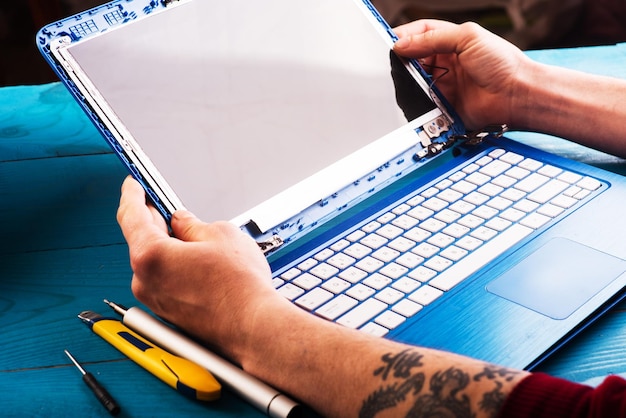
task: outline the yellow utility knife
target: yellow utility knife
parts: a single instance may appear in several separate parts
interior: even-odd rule
[[[93,311],[83,311],[77,316],[97,334],[131,359],[167,384],[186,396],[202,401],[210,401],[217,400],[221,394],[221,385],[208,370],[191,361],[174,355],[160,348],[128,328],[119,320],[105,317]]]

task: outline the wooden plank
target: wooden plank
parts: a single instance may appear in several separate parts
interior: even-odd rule
[[[111,153],[109,146],[65,88],[61,83],[52,83],[39,86],[27,86],[5,87],[0,90],[0,161],[7,161],[73,155]]]
[[[223,391],[223,395],[218,401],[205,403],[190,399],[177,392],[129,360],[114,362],[83,363],[81,359],[86,352],[77,350],[73,354],[110,392],[122,409],[121,417],[167,417],[178,416],[223,418],[256,417],[262,418],[266,416],[228,391]],[[23,370],[12,372],[0,372],[0,399],[3,417],[111,417],[83,383],[80,374],[74,365],[70,365],[63,351],[56,353],[56,362],[49,369]]]
[[[127,172],[114,154],[98,154],[97,155],[18,161],[0,163],[0,237],[0,254],[51,249],[76,248],[124,242],[115,218],[119,201],[120,187]]]
[[[129,416],[193,416],[208,415],[218,417],[264,416],[228,392],[218,403],[203,404],[186,399],[137,365],[95,334],[76,317],[82,310],[93,310],[107,316],[116,317],[102,301],[104,297],[129,306],[140,306],[130,292],[130,271],[126,244],[109,246],[34,252],[0,256],[0,316],[2,320],[2,338],[0,342],[0,398],[3,416],[107,416],[106,412],[97,402],[82,384],[78,371],[71,365],[62,350],[68,349],[113,393]]]

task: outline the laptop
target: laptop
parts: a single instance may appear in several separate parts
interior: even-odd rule
[[[228,0],[116,0],[43,27],[36,37],[41,52],[132,175],[142,183],[151,201],[167,220],[176,209],[187,208],[206,221],[229,219],[256,240],[270,263],[277,292],[314,315],[385,338],[451,351],[507,366],[532,369],[620,300],[626,279],[626,242],[617,231],[626,231],[623,213],[626,185],[620,176],[522,145],[505,137],[506,126],[492,126],[470,133],[421,66],[393,55],[394,33],[368,0]]]

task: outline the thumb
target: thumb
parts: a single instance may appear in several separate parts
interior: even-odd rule
[[[172,215],[171,224],[173,235],[180,240],[193,242],[194,241],[202,241],[206,239],[207,232],[206,231],[208,224],[204,223],[191,212],[184,210],[178,210]]]

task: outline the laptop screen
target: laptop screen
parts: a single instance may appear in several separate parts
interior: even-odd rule
[[[187,207],[205,220],[230,219],[369,143],[406,124],[408,118],[437,109],[429,95],[399,66],[394,66],[393,78],[389,45],[356,2],[331,0],[302,1],[268,0],[251,2],[246,0],[213,1],[199,0],[186,2],[72,45],[69,52]],[[396,97],[396,83],[411,80],[401,91],[410,92],[408,100]]]

